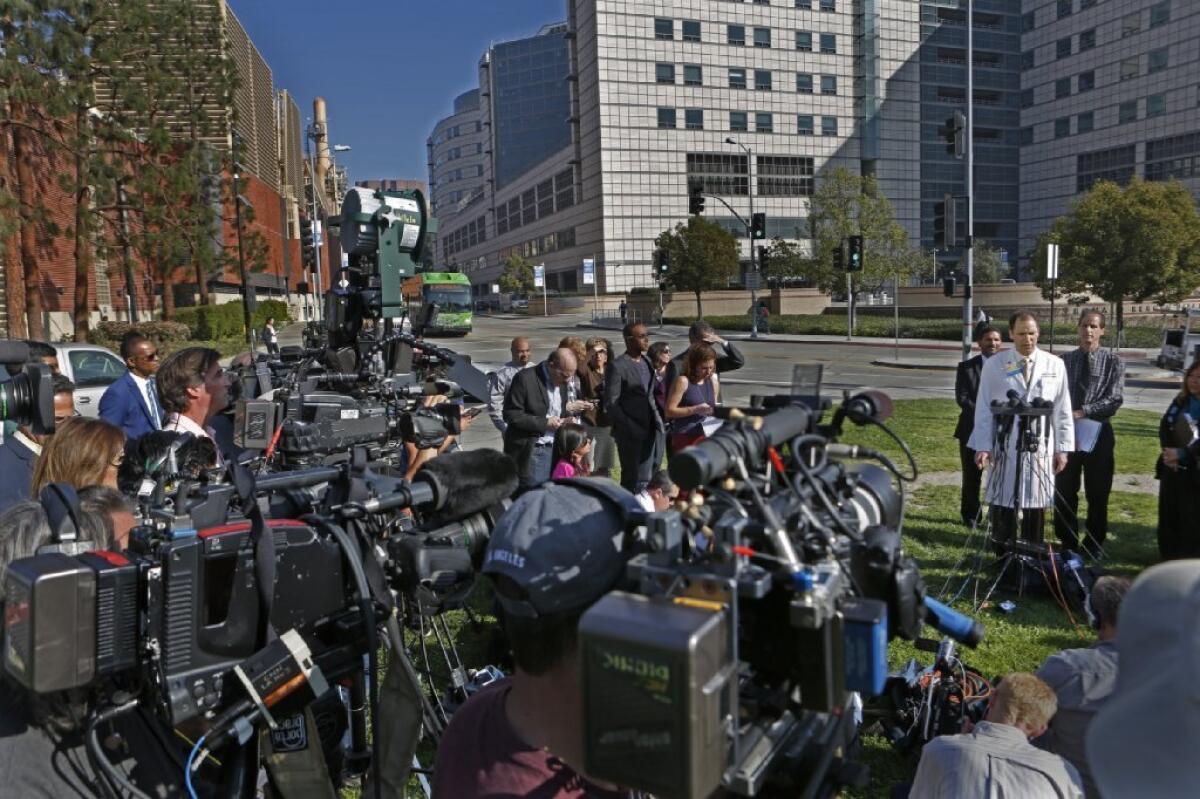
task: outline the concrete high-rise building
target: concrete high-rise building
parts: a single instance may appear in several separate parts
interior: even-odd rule
[[[1021,197],[1020,248],[1023,262],[1035,245],[1037,236],[1070,207],[1071,200],[1101,178],[1124,183],[1136,175],[1149,180],[1181,179],[1196,194],[1200,193],[1200,6],[1196,0],[1064,0],[1053,2],[1023,0],[1021,123]]]
[[[394,191],[417,190],[427,195],[427,185],[425,181],[413,179],[394,179],[376,179],[356,180],[354,185],[375,190]]]
[[[431,188],[440,225],[439,265],[459,265],[479,288],[495,281],[508,254],[546,264],[549,288],[580,289],[583,258],[596,258],[601,291],[618,291],[654,284],[651,263],[655,236],[686,218],[688,180],[700,180],[709,195],[705,215],[737,234],[744,263],[750,258],[744,225],[753,193],[754,210],[767,213],[768,237],[807,242],[809,200],[819,180],[837,166],[875,177],[914,246],[933,249],[934,205],[944,194],[965,195],[965,163],[947,154],[938,128],[967,102],[966,0],[668,0],[651,5],[633,0],[566,0],[568,19],[520,42],[493,46],[480,62],[480,90],[462,95],[429,140]],[[1191,178],[1200,151],[1195,63],[1200,52],[1200,4],[1183,0],[974,0],[975,240],[1005,251],[1010,265],[1027,258],[1034,239],[1098,175]],[[458,175],[449,130],[477,134],[472,174]],[[556,104],[555,79],[568,91],[564,125],[530,117],[533,98]],[[545,121],[542,145],[512,149],[507,125],[523,116],[530,131]],[[962,250],[937,255],[942,262],[957,262]],[[965,231],[966,204],[960,200],[960,241]],[[567,58],[558,57],[554,39],[561,35]]]

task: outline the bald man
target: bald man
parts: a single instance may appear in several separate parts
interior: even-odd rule
[[[545,361],[534,368],[517,371],[507,391],[503,405],[504,433],[504,451],[517,463],[520,486],[524,491],[550,480],[554,436],[557,429],[565,423],[578,420],[580,414],[593,408],[592,403],[576,398],[573,378],[576,372],[577,360],[571,349],[560,348],[553,351]]]
[[[529,339],[524,337],[517,337],[512,339],[510,346],[511,360],[503,366],[488,374],[489,398],[488,410],[489,416],[502,436],[508,426],[503,417],[503,406],[507,391],[517,373],[531,366],[531,345]]]

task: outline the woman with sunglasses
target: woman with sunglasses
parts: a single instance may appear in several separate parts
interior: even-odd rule
[[[603,338],[595,337],[587,340],[585,346],[586,358],[580,361],[578,372],[580,383],[580,398],[592,402],[593,408],[583,412],[582,417],[589,428],[592,438],[592,445],[590,453],[590,472],[592,476],[608,477],[616,461],[616,450],[607,413],[603,403],[604,385],[612,350],[610,342]]]

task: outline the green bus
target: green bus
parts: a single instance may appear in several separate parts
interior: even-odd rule
[[[402,292],[407,305],[409,318],[416,325],[426,318],[431,306],[436,306],[437,313],[432,322],[425,330],[425,334],[466,335],[472,330],[472,289],[469,279],[463,274],[455,272],[424,272],[404,281]]]

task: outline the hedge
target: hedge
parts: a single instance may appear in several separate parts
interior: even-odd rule
[[[198,306],[190,306],[176,309],[174,318],[188,327],[192,340],[210,340],[243,336],[245,332],[243,320],[243,306],[241,302],[231,302],[218,305]],[[271,299],[260,301],[252,315],[252,324],[256,330],[261,330],[267,319],[274,317],[278,326],[289,321],[288,306],[284,301]]]
[[[88,339],[90,343],[96,344],[118,352],[122,338],[130,331],[135,330],[154,342],[157,347],[165,351],[175,349],[190,338],[190,331],[187,325],[177,322],[153,321],[134,324],[126,322],[109,321],[100,323],[89,331]]]

